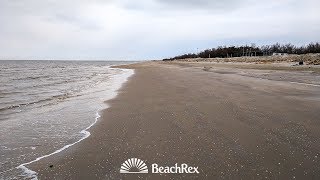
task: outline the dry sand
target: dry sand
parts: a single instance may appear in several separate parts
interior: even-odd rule
[[[135,73],[123,87],[116,99],[106,102],[112,106],[103,112],[102,118],[90,131],[92,135],[80,143],[67,150],[33,164],[27,167],[39,172],[39,179],[170,179],[265,179],[320,179],[320,173],[320,87],[317,86],[318,74],[310,71],[291,71],[259,70],[210,65],[198,64],[148,62],[122,67],[135,69]],[[119,174],[120,166],[126,159],[135,157],[145,161],[147,165],[154,163],[164,166],[172,166],[176,163],[186,163],[190,165],[199,167],[200,174]]]
[[[199,58],[179,59],[175,61],[186,62],[229,62],[236,63],[234,62],[243,63],[251,63],[260,64],[281,63],[287,63],[296,64],[301,61],[302,61],[307,65],[320,65],[320,54],[318,53],[312,53],[310,54],[305,54],[301,55],[293,54],[286,55],[280,56],[282,55],[270,56],[251,56],[253,57],[245,56],[240,57],[222,58]]]

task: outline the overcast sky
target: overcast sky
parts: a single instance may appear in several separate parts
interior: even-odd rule
[[[320,41],[320,0],[270,0],[266,1],[248,0],[122,0],[0,0],[0,59],[90,59],[125,60],[158,59],[214,47],[221,45],[235,45],[256,43],[257,45],[275,43],[275,42],[286,43],[290,42],[299,45]]]

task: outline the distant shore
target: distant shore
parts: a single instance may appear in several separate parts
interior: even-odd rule
[[[320,139],[320,126],[318,120],[320,103],[319,74],[308,71],[281,71],[270,67],[265,69],[257,67],[256,64],[217,63],[181,62],[145,62],[117,67],[135,69],[135,73],[121,89],[117,97],[107,102],[111,107],[103,111],[102,116],[95,126],[89,129],[91,136],[80,143],[63,152],[31,164],[29,168],[38,172],[39,179],[147,179],[196,179],[258,179],[262,178],[277,179],[313,179],[320,178],[320,163],[319,159]],[[150,174],[150,166],[153,162],[165,166],[171,166],[177,163],[185,163],[199,167],[200,174]],[[145,161],[149,169],[149,174],[119,174],[121,163],[130,158],[139,158]]]
[[[287,54],[289,55],[285,55],[265,56],[245,56],[241,57],[225,58],[195,58],[177,59],[172,61],[191,62],[227,62],[240,63],[238,62],[247,63],[265,64],[276,63],[286,63],[297,64],[302,61],[304,65],[320,65],[320,54],[305,54],[301,55]]]

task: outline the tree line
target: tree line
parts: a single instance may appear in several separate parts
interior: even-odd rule
[[[296,46],[289,43],[290,44],[283,44],[275,43],[277,44],[270,45],[256,46],[255,44],[240,46],[218,46],[217,48],[207,49],[198,53],[190,53],[181,55],[171,58],[164,59],[164,61],[168,61],[177,59],[198,58],[228,58],[232,57],[253,56],[269,56],[273,55],[273,53],[300,54],[316,53],[320,53],[320,44],[318,43],[309,43],[308,45],[304,46]]]

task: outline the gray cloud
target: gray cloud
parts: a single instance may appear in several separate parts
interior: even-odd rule
[[[194,8],[208,9],[217,10],[231,10],[235,7],[239,6],[245,6],[248,1],[249,0],[240,0],[242,1],[234,0],[223,0],[225,1],[217,0],[157,0],[159,3],[164,4],[167,6],[170,6],[176,8],[189,8],[187,9]]]
[[[300,1],[296,0],[272,0],[265,2],[246,0],[238,1],[234,0],[220,1],[213,0],[209,1],[203,0],[140,0],[136,1],[128,0],[111,0],[107,1],[99,0],[57,0],[53,1],[33,0],[1,0],[0,5],[0,58],[30,57],[35,58],[64,58],[69,59],[74,57],[81,58],[131,59],[160,58],[169,56],[184,52],[189,52],[198,48],[208,48],[217,45],[261,42],[261,38],[268,43],[277,41],[282,42],[306,43],[310,41],[320,41],[320,18],[318,9],[320,2],[313,0]]]

